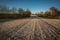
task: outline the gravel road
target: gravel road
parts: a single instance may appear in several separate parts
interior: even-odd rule
[[[0,23],[0,40],[60,40],[60,20],[54,19],[48,19],[35,16],[31,16],[30,18],[23,19],[19,19],[15,20],[2,23]]]

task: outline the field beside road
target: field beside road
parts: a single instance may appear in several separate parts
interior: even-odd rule
[[[60,20],[54,19],[48,19],[39,17],[32,15],[31,17],[22,19],[18,19],[6,22],[0,23],[0,40],[60,40]]]

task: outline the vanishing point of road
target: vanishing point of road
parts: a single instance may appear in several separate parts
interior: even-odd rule
[[[60,40],[60,20],[54,19],[48,19],[35,16],[30,16],[32,17],[22,19],[18,19],[6,22],[2,23],[0,23],[0,40]]]

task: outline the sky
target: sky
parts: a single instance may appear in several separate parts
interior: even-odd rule
[[[18,9],[18,8],[22,8],[24,10],[28,9],[27,8],[33,13],[35,13],[43,11],[44,12],[45,11],[49,11],[49,8],[53,6],[57,8],[59,11],[60,9],[60,0],[0,0],[0,5],[6,5],[11,8],[14,7]]]

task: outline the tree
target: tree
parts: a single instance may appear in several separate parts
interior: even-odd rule
[[[17,9],[16,9],[14,6],[11,10],[13,14],[15,14]]]
[[[21,8],[19,8],[18,11],[21,17],[27,17],[31,15],[31,13],[29,9],[25,9],[27,10],[25,11]]]
[[[57,9],[54,7],[52,7],[50,8],[51,16],[56,16],[57,14]]]
[[[26,9],[26,16],[30,16],[31,15],[31,11],[28,9]]]
[[[0,5],[0,13],[1,13],[5,14],[9,12],[9,7],[8,7],[5,5]]]
[[[18,12],[21,16],[24,11],[22,8],[21,8],[20,9],[19,7]]]

